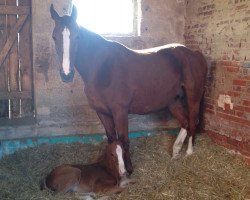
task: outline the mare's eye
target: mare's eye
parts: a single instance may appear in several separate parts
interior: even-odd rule
[[[56,37],[54,36],[52,36],[53,40],[56,41]]]

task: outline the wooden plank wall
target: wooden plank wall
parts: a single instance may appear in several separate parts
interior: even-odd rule
[[[7,26],[6,22],[7,20],[7,16],[5,15],[1,15],[0,13],[0,51],[1,51],[7,39]],[[7,91],[8,89],[7,70],[8,70],[7,65],[7,64],[5,61],[0,68],[0,91]],[[7,118],[8,116],[8,106],[9,104],[8,99],[0,99],[0,118]],[[0,5],[5,5],[5,0],[0,0]]]
[[[0,0],[0,61],[3,61],[3,64],[0,63],[0,118],[7,118],[12,120],[24,118],[34,118],[34,111],[32,89],[32,79],[32,51],[31,28],[31,18],[30,16],[31,0],[22,0],[17,2],[17,0]]]
[[[32,50],[31,29],[31,17],[28,17],[20,33],[20,38],[19,36],[20,42],[19,41],[20,48],[19,46],[20,66],[20,73],[21,77],[20,81],[21,85],[21,91],[31,92],[32,90]],[[33,99],[29,98],[28,98],[21,100],[21,112],[22,116],[30,116],[34,115]],[[29,0],[23,0],[18,4],[21,6],[26,6],[31,7],[31,1]],[[29,49],[29,51],[26,50]]]

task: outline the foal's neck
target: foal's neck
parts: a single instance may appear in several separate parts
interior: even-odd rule
[[[108,162],[108,156],[104,153],[101,157],[100,155],[98,162],[100,165],[101,166],[105,169],[105,171],[109,173],[112,177],[118,181],[120,178],[121,177],[117,176],[117,173],[113,172],[111,168],[110,167],[109,163]]]

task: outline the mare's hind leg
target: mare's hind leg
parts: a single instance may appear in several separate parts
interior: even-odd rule
[[[169,109],[172,114],[179,122],[181,126],[181,129],[174,143],[173,148],[173,153],[172,158],[174,159],[180,156],[179,155],[179,154],[182,147],[185,139],[187,135],[187,132],[188,122],[186,114],[182,104],[178,101],[176,101],[176,102],[170,105],[169,108]]]
[[[105,129],[109,144],[110,143],[111,143],[117,139],[117,137],[115,129],[114,121],[112,117],[102,113],[98,112],[97,113],[97,114],[103,125]]]
[[[188,100],[188,109],[189,111],[188,115],[189,121],[188,134],[189,138],[187,152],[186,150],[186,155],[191,155],[193,152],[193,143],[195,138],[197,122],[198,118],[199,111],[200,105],[200,101],[196,99],[198,98],[193,98],[193,99],[188,97],[187,102]]]

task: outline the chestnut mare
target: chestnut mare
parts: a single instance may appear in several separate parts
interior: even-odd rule
[[[105,192],[111,194],[122,192],[125,188],[134,183],[134,180],[128,179],[123,157],[124,155],[124,150],[122,149],[122,145],[119,141],[115,141],[107,145],[105,150],[103,154],[96,163],[85,165],[61,165],[52,170],[47,176],[41,186],[41,189],[47,188],[57,193],[62,193],[64,194],[72,192],[78,192],[84,194],[91,194],[91,192]]]
[[[125,164],[128,172],[132,173],[133,169],[129,152],[128,123],[128,114],[132,113],[139,114],[146,114],[168,108],[174,117],[180,122],[181,128],[180,132],[173,146],[173,158],[178,156],[187,135],[189,139],[187,151],[187,155],[192,154],[193,150],[193,142],[199,118],[200,105],[204,92],[204,88],[207,71],[207,66],[206,61],[201,53],[197,51],[193,51],[180,44],[172,44],[155,48],[143,50],[132,50],[117,42],[106,40],[101,36],[86,29],[76,24],[77,12],[74,5],[70,16],[66,16],[60,17],[51,4],[50,12],[55,24],[53,32],[53,37],[59,60],[61,64],[60,71],[60,76],[64,82],[72,82],[74,75],[74,66],[77,70],[85,83],[85,93],[88,99],[90,105],[96,112],[105,128],[108,141],[111,142],[117,139],[122,142],[125,153]]]

